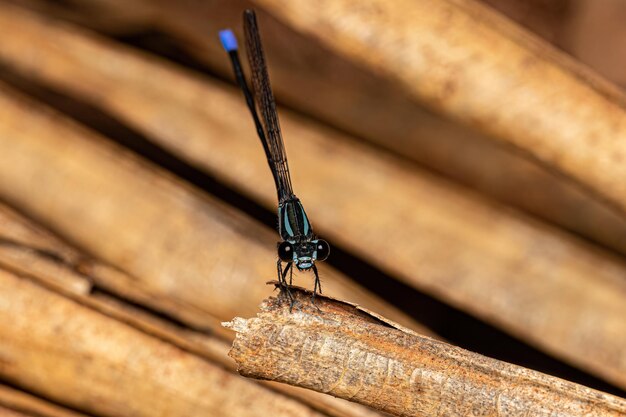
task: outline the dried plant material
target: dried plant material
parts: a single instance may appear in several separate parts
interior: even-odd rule
[[[44,417],[85,417],[85,415],[77,412],[66,409],[58,405],[50,403],[42,399],[22,391],[17,390],[0,383],[0,416],[12,416],[12,414],[5,414],[5,410],[14,410],[14,412],[19,412],[17,415]],[[18,414],[24,412],[24,414]]]
[[[235,364],[227,356],[230,344],[222,340],[192,331],[177,328],[155,317],[135,309],[111,297],[97,295],[85,301],[92,307],[121,321],[129,323],[147,333],[167,341],[183,349],[216,363],[232,372],[236,372]],[[297,399],[305,405],[331,417],[381,417],[380,413],[360,405],[344,401],[344,400],[301,388],[276,383],[269,381],[258,381],[262,384],[269,386],[276,394],[276,401],[281,401],[284,395]],[[225,329],[231,336],[232,331]]]
[[[260,276],[270,279],[276,276],[275,251],[276,234],[232,208],[195,190],[93,134],[32,102],[19,99],[9,88],[3,88],[0,97],[0,143],[4,146],[3,155],[14,163],[2,165],[3,176],[0,195],[14,206],[18,207],[105,261],[121,269],[125,274],[109,274],[119,282],[110,284],[119,288],[125,286],[129,294],[142,294],[145,301],[161,299],[163,305],[179,304],[179,310],[194,312],[197,318],[202,311],[223,320],[239,311],[251,311],[269,292]],[[329,291],[358,299],[365,305],[386,311],[408,326],[422,328],[397,309],[385,303],[329,267],[322,270]],[[88,261],[84,267],[89,271]]]
[[[29,417],[29,415],[19,412],[0,406],[0,415],[4,417]]]
[[[98,415],[121,415],[146,416],[165,415],[173,417],[195,415],[218,416],[324,416],[295,400],[258,385],[242,379],[221,367],[64,297],[8,272],[0,270],[0,332],[2,339],[0,346],[0,374],[3,379],[57,402]]]
[[[61,286],[54,282],[67,275],[74,276],[79,269],[98,286],[119,295],[123,298],[130,298],[167,313],[187,323],[192,327],[219,333],[211,324],[217,321],[211,314],[214,300],[225,297],[233,304],[233,309],[247,309],[241,299],[231,294],[221,295],[216,292],[208,292],[204,294],[204,304],[196,305],[184,301],[199,296],[191,293],[198,288],[186,286],[174,275],[171,279],[182,286],[180,295],[189,290],[188,296],[181,295],[174,297],[158,287],[154,288],[154,281],[146,276],[147,283],[116,269],[86,257],[80,257],[78,253],[57,241],[55,246],[49,244],[43,245],[42,233],[35,233],[32,225],[28,226],[24,218],[4,208],[3,212],[7,213],[0,227],[0,235],[16,239],[19,237],[23,247],[38,245],[46,247],[47,252],[67,254],[66,270],[53,263],[44,263],[45,257],[35,251],[29,262],[8,264],[17,270],[44,282],[50,281],[56,289]],[[200,346],[193,333],[181,334],[154,323],[147,317],[138,312],[125,312],[119,308],[110,308],[111,300],[103,301],[102,297],[98,296],[95,303],[92,297],[79,297],[80,301],[121,321],[130,323],[148,333],[167,340],[186,350],[190,350],[206,358],[219,362],[219,366],[226,366],[226,346],[220,347],[219,341],[202,339]],[[320,399],[310,393],[282,387],[279,391],[288,391],[288,395],[310,404],[330,416],[343,417],[366,415],[375,416],[379,414],[326,398]],[[329,286],[339,292],[349,292],[356,298],[370,298],[371,304],[385,308],[383,303],[345,281],[346,289],[341,290],[342,280],[338,275]],[[260,249],[259,263],[262,260],[271,265],[267,260],[274,256]],[[244,230],[249,232],[258,229],[261,236],[269,233],[255,224]],[[92,165],[88,159],[86,168],[93,172],[97,172],[97,163]],[[237,281],[230,281],[231,287],[224,287],[220,290],[229,291],[237,285]],[[111,152],[112,160],[124,160],[121,156]],[[200,257],[207,246],[196,248]],[[30,234],[13,232],[16,230],[31,230]],[[59,135],[66,138],[72,136],[68,131]],[[2,97],[6,98],[10,90],[4,90]],[[115,175],[114,169],[102,175]],[[142,172],[139,164],[136,168],[138,176]],[[153,185],[157,181],[151,177],[148,182]],[[260,280],[261,287],[267,293],[264,282]],[[126,179],[123,184],[133,184],[132,180]],[[119,208],[128,212],[128,205]],[[248,256],[253,256],[255,251],[249,251]],[[55,136],[55,128],[49,132]],[[411,319],[406,319],[407,323],[411,326]],[[239,221],[236,228],[243,227]],[[38,239],[29,240],[36,235]],[[203,280],[211,277],[201,276]],[[84,130],[76,134],[85,134]],[[257,245],[256,241],[248,245]]]
[[[57,261],[39,253],[31,247],[20,245],[13,242],[0,239],[0,265],[6,268],[10,268],[18,272],[27,274],[35,272],[39,274],[42,279],[46,280],[48,284],[81,294],[87,294],[91,289],[91,282],[84,276],[65,268]]]
[[[85,257],[50,233],[37,226],[16,211],[0,203],[0,265],[5,268],[9,268],[19,273],[30,274],[37,274],[46,284],[62,290],[86,295],[91,289],[91,280],[76,268],[67,268],[79,264]]]
[[[626,65],[626,51],[622,46],[623,40],[626,36],[626,6],[621,0],[605,0],[601,1],[587,0],[574,1],[569,16],[569,20],[564,38],[561,42],[572,54],[606,77],[622,87],[626,87],[626,75],[623,70]]]
[[[404,88],[394,80],[376,75],[374,71],[338,50],[331,50],[323,44],[290,26],[290,22],[269,7],[259,11],[263,40],[270,65],[272,85],[279,100],[334,126],[401,154],[499,200],[522,209],[599,243],[626,254],[626,218],[575,184],[504,143],[490,139],[486,135],[427,109],[419,102],[405,93]],[[200,2],[194,1],[136,0],[132,13],[133,22],[128,22],[128,6],[124,0],[107,0],[77,3],[71,7],[42,0],[12,0],[40,10],[46,17],[59,16],[79,21],[81,25],[116,34],[140,32],[143,25],[175,39],[177,45],[224,77],[232,77],[230,66],[216,37],[206,36],[225,27],[240,29],[242,9],[257,6],[248,0]],[[34,76],[53,80],[68,89],[90,90],[91,75],[89,66],[103,67],[106,60],[85,60],[87,50],[74,54],[76,39],[69,39],[58,33],[44,34],[51,29],[48,23],[35,37],[11,36],[0,45],[0,52],[8,61]],[[11,33],[24,33],[31,26],[14,15],[14,9],[0,6],[6,16],[1,25]],[[58,64],[44,66],[22,54],[26,48],[31,57],[44,51],[46,62],[52,63],[49,54],[62,54],[64,72],[57,74],[55,70]],[[73,69],[71,62],[77,58],[80,67]],[[314,30],[323,31],[323,25]]]
[[[85,2],[70,4],[46,0],[10,0],[10,4],[17,4],[27,9],[36,11],[45,15],[86,25],[113,34],[125,34],[135,31],[141,31],[159,14],[159,10],[151,6],[152,0],[133,0],[133,7],[128,7],[128,3],[115,0],[92,0]]]
[[[189,328],[219,334],[227,341],[232,335],[219,325],[220,321],[206,311],[172,298],[161,296],[158,292],[154,292],[138,283],[136,279],[119,269],[84,254],[22,215],[4,204],[0,204],[0,265],[17,273],[28,275],[66,295],[87,295],[94,287],[114,294],[123,299],[128,299],[168,315],[186,324]]]
[[[130,306],[111,297],[96,294],[95,296],[81,299],[89,306],[152,335],[169,342],[176,346],[216,363],[234,373],[235,367],[232,361],[227,356],[229,344],[223,340],[185,329],[178,328],[162,320]],[[379,413],[363,406],[301,388],[265,381],[258,381],[269,386],[276,392],[276,401],[281,401],[284,394],[300,401],[304,404],[331,417],[380,417]],[[231,331],[224,329],[231,337]]]
[[[626,142],[626,99],[621,92],[501,16],[471,0],[455,1],[368,0],[356,2],[352,0],[328,1],[313,4],[305,1],[258,0],[263,5],[298,29],[319,39],[330,48],[346,55],[381,74],[402,83],[406,91],[435,109],[481,130],[504,142],[512,145],[583,186],[591,193],[618,207],[623,215],[626,210]]]
[[[220,325],[216,328],[211,325],[216,320],[204,312],[200,315],[193,314],[195,310],[187,308],[182,304],[172,306],[168,305],[164,296],[152,300],[140,291],[141,295],[133,294],[139,289],[124,290],[130,287],[133,280],[118,270],[113,278],[111,269],[94,260],[89,261],[88,275],[96,285],[95,292],[87,294],[59,284],[66,275],[76,275],[77,265],[66,261],[60,262],[52,269],[39,267],[54,253],[72,254],[68,258],[79,257],[80,253],[7,207],[0,205],[0,236],[21,241],[23,247],[45,246],[47,253],[35,250],[32,255],[32,264],[20,264],[19,272],[63,294],[67,297],[119,321],[186,351],[234,372],[234,365],[227,355],[229,343],[234,334]],[[297,399],[312,408],[333,417],[376,417],[381,415],[360,405],[304,389],[266,382],[276,392],[276,401],[281,402],[284,395]],[[129,297],[129,293],[143,304],[158,309],[181,319],[183,323],[190,323],[189,327],[167,321],[148,312],[122,301]],[[101,284],[105,284],[111,295],[98,291]],[[0,384],[0,404],[6,404],[4,393]],[[198,332],[194,328],[206,329],[208,334]],[[84,269],[84,261],[77,268]],[[8,399],[15,399],[16,395],[9,395]],[[203,318],[205,323],[195,323]],[[56,274],[62,278],[56,279]]]
[[[298,303],[290,313],[290,303],[285,294],[266,300],[256,318],[248,319],[237,318],[223,325],[236,331],[237,335],[230,353],[237,363],[239,372],[245,376],[282,382],[311,389],[354,401],[397,416],[499,415],[566,416],[626,416],[626,402],[622,399],[534,371],[482,356],[415,333],[353,305],[323,297],[316,299],[316,307],[311,305],[309,292],[293,288]]]
[[[435,178],[398,159],[357,143],[339,134],[282,111],[281,122],[296,184],[317,230],[388,273],[417,288],[469,312],[542,349],[622,387],[626,387],[626,364],[622,350],[626,343],[625,267],[624,262],[560,231],[507,210]],[[7,99],[0,103],[7,122],[1,128],[4,137],[21,138],[0,142],[5,154],[22,163],[0,167],[0,194],[100,256],[138,278],[146,292],[165,294],[200,309],[210,305],[212,315],[223,319],[249,311],[268,293],[257,276],[274,277],[274,234],[214,202],[147,171],[90,135],[91,145],[84,142],[85,133],[51,117],[33,113],[30,105],[18,105]],[[192,164],[201,166],[274,210],[276,202],[271,177],[250,125],[240,122],[249,116],[238,91],[196,77],[68,28],[56,28],[20,13],[10,19],[37,42],[52,39],[65,48],[28,49],[34,62],[48,62],[28,70],[47,74],[44,78],[98,104]],[[382,307],[357,299],[354,287],[342,289],[343,282],[328,272],[325,281],[327,293],[354,300],[391,317]],[[65,148],[73,150],[73,157],[84,162],[70,166]],[[45,183],[45,194],[27,192]],[[62,191],[69,187],[74,191],[71,197]],[[223,244],[215,245],[217,235]]]

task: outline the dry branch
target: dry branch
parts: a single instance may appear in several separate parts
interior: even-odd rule
[[[219,334],[229,340],[230,334],[219,325],[219,321],[211,314],[171,298],[161,296],[137,283],[133,277],[114,267],[110,266],[82,253],[7,206],[0,204],[0,267],[34,277],[48,286],[66,295],[88,295],[95,285],[101,289],[165,313],[179,320],[193,329]]]
[[[626,344],[625,263],[560,231],[502,209],[398,160],[283,111],[282,120],[296,185],[318,230],[399,279],[493,323],[520,338],[620,386],[626,388],[626,364],[622,351]],[[20,162],[0,167],[0,194],[103,258],[133,274],[142,288],[158,298],[184,300],[187,307],[209,308],[215,317],[226,318],[249,311],[267,292],[256,276],[273,276],[273,234],[216,203],[163,178],[81,130],[54,117],[33,113],[30,103],[20,105],[4,97],[1,105],[0,144],[8,160]],[[247,111],[238,92],[78,31],[2,6],[1,27],[13,27],[19,35],[0,43],[0,53],[17,67],[45,81],[68,90],[125,121],[186,160],[209,171],[273,209],[276,201],[270,175],[246,123]],[[327,274],[327,293],[352,300],[390,316],[370,298],[365,303],[332,274]],[[41,193],[28,192],[37,186]],[[71,188],[71,196],[62,191]]]
[[[586,188],[592,193],[619,207],[622,217],[626,215],[626,99],[622,92],[499,15],[474,0],[433,0],[416,2],[409,0],[371,0],[356,3],[350,0],[315,2],[297,1],[257,0],[263,5],[301,31],[321,40],[327,47],[347,56],[386,77],[396,80],[413,96],[431,107],[516,147]]]
[[[268,415],[291,416],[324,416],[290,397],[278,396],[274,392],[256,384],[248,383],[219,366],[130,326],[44,288],[25,278],[0,269],[0,332],[2,339],[0,346],[0,372],[3,378],[20,387],[87,412],[105,416],[153,416],[157,415],[178,416],[200,415],[213,416],[247,416]]]
[[[7,417],[29,417],[29,415],[28,414],[24,414],[20,412],[7,408],[0,406],[0,416]]]
[[[4,209],[3,225],[12,225],[2,232],[3,237],[22,242],[21,252],[30,253],[34,258],[10,257],[13,247],[3,248],[0,252],[0,263],[19,271],[34,276],[43,282],[50,283],[54,289],[64,289],[64,293],[69,296],[75,295],[82,292],[73,291],[71,286],[63,284],[65,276],[80,276],[79,271],[86,275],[99,286],[115,292],[124,297],[130,297],[160,310],[165,311],[197,328],[212,329],[210,323],[215,320],[206,310],[219,314],[219,310],[214,308],[214,303],[223,298],[232,303],[232,310],[239,309],[246,310],[247,307],[241,297],[234,296],[233,293],[222,295],[215,291],[207,291],[203,293],[204,298],[203,303],[196,306],[188,301],[203,294],[198,294],[198,285],[187,285],[177,276],[173,275],[166,277],[182,287],[179,288],[181,295],[175,296],[161,288],[155,287],[155,280],[144,274],[146,283],[122,272],[75,253],[61,245],[47,244],[42,244],[44,240],[40,232],[34,242],[29,241],[25,233],[9,233],[16,230],[21,231],[29,229],[25,227],[15,227],[17,216],[14,212]],[[138,314],[124,314],[106,307],[106,303],[91,304],[91,306],[109,314],[113,314],[117,319],[125,322],[130,321],[135,325],[156,336],[165,338],[183,348],[202,352],[202,356],[215,360],[219,358],[221,367],[225,361],[225,345],[220,356],[219,345],[214,342],[203,344],[201,348],[191,342],[198,337],[187,335],[186,339],[164,331],[162,327],[143,322],[140,327],[137,321]],[[293,391],[289,390],[289,396],[298,398],[303,401],[314,404],[316,409],[323,409],[328,415],[340,417],[362,415],[376,415],[364,410],[358,409],[327,399],[321,399],[304,392]],[[73,136],[76,141],[73,146],[74,151],[81,151],[78,138],[82,135],[89,136],[85,131],[78,130],[71,124],[61,122],[60,126],[55,124],[56,118],[48,119],[44,114],[40,114],[41,120],[46,120],[52,125],[46,125],[51,129],[48,133],[53,137],[62,137],[66,140]],[[342,278],[338,276],[333,276],[334,282],[329,283],[328,288],[335,288],[335,291],[349,293],[358,298],[370,298],[371,304],[384,306],[381,302],[361,291],[353,285],[344,281],[346,286],[342,289]],[[45,248],[47,252],[56,253],[59,259],[64,259],[70,266],[69,270],[59,270],[60,266],[52,262],[44,262],[47,257],[36,258],[38,252],[29,249],[33,247]],[[244,222],[242,217],[232,213],[234,218],[243,220],[234,223],[234,230],[244,229],[246,234],[258,231],[257,237],[269,233],[248,221]],[[259,262],[274,258],[263,249],[251,250],[247,251],[248,261],[253,261],[255,256],[259,256]],[[21,102],[26,106],[20,115],[14,114],[23,121],[36,114],[34,103]],[[140,177],[142,172],[146,175],[151,171],[142,171],[139,164],[133,168],[138,171],[119,183],[127,186],[134,183],[130,179]],[[93,160],[78,157],[75,161],[82,161],[91,172],[98,174],[98,163]],[[104,146],[103,150],[104,154],[111,155],[111,160],[123,161],[124,157],[113,150]],[[213,209],[213,214],[221,221],[223,216],[229,216],[229,210],[221,207]],[[253,248],[258,245],[256,240],[246,243],[244,239],[240,242],[235,241],[231,243],[236,246]],[[152,187],[159,181],[167,182],[167,180],[151,174],[146,182]],[[112,178],[117,173],[116,169],[108,170],[104,167],[102,173],[104,177]],[[229,286],[221,287],[221,291],[230,291],[238,285],[237,281],[229,280]],[[60,382],[56,379],[58,375],[52,373],[47,383],[54,385]],[[35,376],[23,371],[25,385]],[[7,99],[11,91],[3,88],[3,94],[0,101]],[[44,143],[43,136],[35,135],[31,129],[29,133],[31,139],[38,138]],[[204,256],[201,252],[211,245],[202,245],[197,248],[199,256]],[[49,143],[51,152],[61,152],[63,147],[55,149],[54,143]],[[124,233],[129,233],[129,223],[122,223],[118,227],[125,227]],[[198,280],[212,279],[210,275],[198,275]],[[129,206],[120,207],[120,212],[130,213]],[[165,211],[169,206],[163,201],[160,205]],[[73,187],[74,197],[78,196],[78,187]],[[39,124],[31,118],[31,128]],[[189,230],[182,233],[189,235],[198,232]],[[94,208],[95,199],[89,202],[89,207]],[[163,214],[164,218],[172,215],[176,210],[167,214]],[[204,222],[205,233],[210,222]],[[64,156],[59,156],[59,161],[67,161]],[[138,192],[144,199],[148,193]],[[9,290],[5,291],[7,296],[14,296]],[[225,401],[217,393],[218,402]],[[0,332],[4,337],[6,333],[2,328]],[[33,339],[39,339],[37,335],[33,332]],[[271,249],[272,244],[268,242],[266,246]],[[76,366],[80,366],[81,359],[79,358]],[[91,156],[97,159],[98,152]],[[83,395],[94,395],[90,391]],[[207,204],[205,212],[211,209]],[[250,291],[249,287],[240,290]],[[4,137],[16,137],[11,134]],[[100,240],[103,234],[100,234],[97,240]],[[225,240],[225,233],[220,236]],[[220,214],[220,210],[224,210],[224,214]],[[278,400],[274,399],[268,402],[275,402]],[[198,198],[199,206],[202,199]],[[29,268],[31,264],[37,267]],[[139,252],[143,248],[136,248]],[[19,314],[19,312],[14,312],[10,314]],[[159,202],[154,204],[159,207]],[[6,111],[9,107],[3,107]],[[46,129],[45,124],[41,128]],[[85,186],[89,188],[89,182]],[[115,242],[121,243],[121,239]],[[282,387],[280,391],[286,391]],[[263,281],[260,286],[264,287]],[[118,221],[123,219],[118,217]],[[245,238],[240,236],[240,240]],[[410,320],[406,320],[409,325]],[[55,276],[58,280],[54,281]],[[40,166],[44,168],[45,164]],[[249,224],[249,227],[243,226]],[[106,380],[103,384],[107,384]]]
[[[121,279],[111,278],[111,269],[92,259],[88,261],[89,268],[84,267],[86,260],[78,264],[72,262],[72,258],[85,257],[62,241],[55,238],[39,227],[8,208],[0,205],[0,237],[6,240],[19,241],[22,249],[31,251],[33,255],[27,259],[33,263],[20,263],[8,265],[10,270],[16,270],[80,303],[123,323],[127,324],[147,334],[167,342],[186,351],[234,372],[233,363],[227,358],[228,343],[224,340],[230,340],[233,333],[221,327],[215,328],[210,324],[216,320],[206,314],[200,315],[190,314],[180,307],[173,311],[185,321],[191,323],[190,327],[180,327],[120,300],[128,298],[128,288],[133,279],[127,276]],[[376,417],[380,414],[358,405],[303,389],[269,383],[265,383],[273,386],[275,402],[280,403],[284,401],[285,395],[299,400],[311,408],[333,417]],[[67,275],[76,275],[95,284],[96,293],[75,291],[73,285],[65,285]],[[150,300],[144,295],[140,300],[146,305],[168,311],[168,306],[163,304],[163,300]],[[109,296],[96,290],[104,285],[117,296]],[[208,335],[194,331],[193,326],[211,330]],[[0,245],[0,265],[4,266],[4,253]],[[0,388],[0,404],[6,404],[5,397]],[[119,281],[119,285],[110,285],[111,279]],[[196,322],[204,318],[204,322],[199,327]],[[118,278],[124,274],[118,271],[116,274]],[[15,400],[15,394],[8,397]],[[57,260],[50,263],[50,258]],[[88,270],[89,276],[83,275]],[[24,404],[18,401],[17,405]]]
[[[24,392],[14,389],[0,383],[0,411],[5,407],[16,412],[23,412],[26,416],[49,417],[86,417],[86,415],[66,409]],[[1,416],[5,416],[5,414],[0,413]]]
[[[482,356],[417,334],[350,304],[326,298],[317,300],[319,310],[310,305],[310,292],[294,289],[298,303],[291,313],[289,299],[284,295],[266,300],[256,318],[248,319],[237,318],[224,325],[238,332],[230,354],[238,364],[240,373],[245,376],[282,382],[311,389],[354,401],[397,416],[505,415],[510,416],[626,416],[626,401],[567,381]]]

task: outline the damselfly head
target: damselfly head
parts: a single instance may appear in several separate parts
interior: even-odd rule
[[[316,239],[311,241],[295,242],[284,241],[278,244],[278,254],[280,259],[284,262],[293,262],[294,266],[301,270],[308,270],[314,265],[315,261],[322,261],[328,258],[330,251],[330,247],[328,243],[321,239]]]

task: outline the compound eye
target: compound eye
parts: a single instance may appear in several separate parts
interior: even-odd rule
[[[284,262],[292,262],[293,260],[293,255],[294,249],[292,244],[286,241],[284,241],[278,244],[278,255],[280,259]]]
[[[316,259],[320,261],[323,261],[327,259],[330,253],[330,247],[328,243],[324,240],[320,239],[318,239],[316,243],[316,248],[317,254]]]

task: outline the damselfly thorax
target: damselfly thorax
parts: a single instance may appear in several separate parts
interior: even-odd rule
[[[279,230],[280,235],[283,240],[278,246],[278,250],[279,258],[285,262],[293,262],[294,266],[301,270],[307,270],[311,268],[317,260],[323,261],[328,257],[330,250],[329,245],[323,239],[316,239],[305,211],[300,201],[297,197],[293,196],[282,203],[280,203],[278,208]]]
[[[286,241],[299,241],[303,239],[311,239],[313,235],[311,226],[305,211],[300,201],[297,197],[294,196],[279,204],[278,208],[279,232],[282,239]]]

